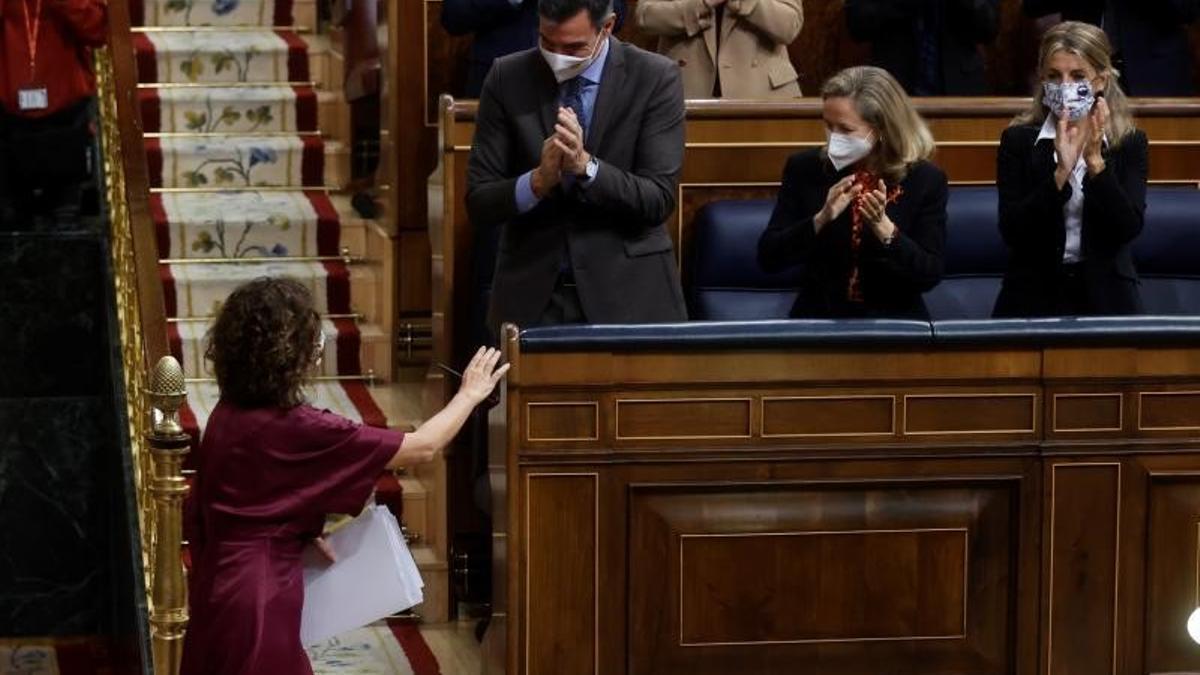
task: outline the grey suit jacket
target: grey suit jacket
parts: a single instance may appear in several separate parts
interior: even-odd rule
[[[585,145],[601,166],[590,185],[559,185],[530,211],[518,214],[514,188],[519,176],[539,165],[543,141],[553,133],[558,104],[558,84],[536,48],[497,59],[484,84],[467,174],[467,208],[476,231],[501,226],[488,319],[493,331],[506,321],[525,327],[536,325],[549,301],[567,250],[584,312],[592,323],[642,323],[686,320],[686,311],[671,240],[663,224],[673,211],[684,146],[684,103],[679,69],[672,61],[612,38]]]

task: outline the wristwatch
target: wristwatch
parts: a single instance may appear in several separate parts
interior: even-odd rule
[[[599,163],[598,159],[593,154],[589,159],[585,166],[583,173],[578,176],[580,180],[586,183],[590,183],[598,173]]]

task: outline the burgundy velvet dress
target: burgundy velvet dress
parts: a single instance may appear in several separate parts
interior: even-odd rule
[[[403,433],[363,426],[305,404],[291,409],[241,409],[221,401],[212,412],[197,456],[190,547],[193,562],[189,583],[190,619],[185,639],[181,675],[311,674],[312,670],[299,638],[303,594],[302,551],[321,531],[327,513],[356,513],[363,508],[377,479],[399,447]]]

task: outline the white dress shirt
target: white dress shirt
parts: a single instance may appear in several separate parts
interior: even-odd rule
[[[1064,263],[1075,263],[1082,260],[1081,241],[1083,200],[1084,202],[1083,181],[1087,168],[1083,155],[1081,153],[1068,179],[1072,192],[1063,208],[1066,236],[1063,257]],[[1035,144],[1044,139],[1055,139],[1057,130],[1057,118],[1050,113],[1046,119],[1036,139]],[[1058,161],[1057,151],[1054,155],[1056,166]]]

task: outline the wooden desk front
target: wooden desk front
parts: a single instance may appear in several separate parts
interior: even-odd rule
[[[504,407],[493,412],[496,592],[489,672],[559,675],[782,673],[968,673],[1143,674],[1200,670],[1200,647],[1190,641],[1183,624],[1200,601],[1200,442],[1200,350],[1188,347],[841,348],[781,350],[523,353],[514,333],[504,343],[512,365]]]

